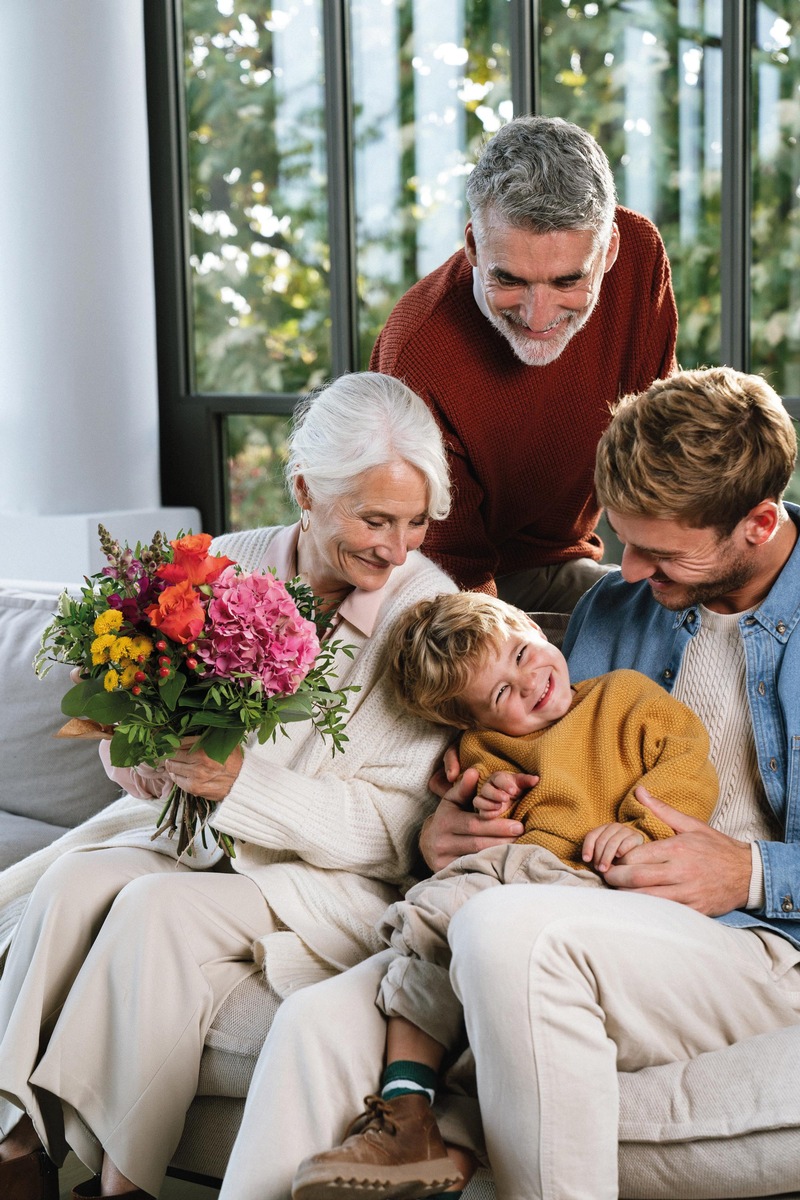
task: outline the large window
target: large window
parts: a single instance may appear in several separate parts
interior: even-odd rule
[[[299,394],[342,371],[365,368],[374,340],[397,297],[462,244],[465,176],[480,141],[517,112],[539,111],[573,120],[595,133],[611,160],[621,202],[649,216],[662,232],[670,256],[680,316],[679,359],[684,366],[723,362],[764,373],[788,399],[800,395],[800,24],[795,0],[595,0],[285,0],[278,6],[239,0],[146,0],[156,222],[165,501],[198,504],[210,529],[282,520],[288,512],[280,481],[288,417]]]

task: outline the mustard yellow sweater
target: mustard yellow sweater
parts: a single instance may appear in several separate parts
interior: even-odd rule
[[[573,686],[574,702],[566,715],[547,729],[517,738],[486,729],[463,733],[459,751],[461,767],[478,766],[481,785],[492,772],[503,770],[540,775],[540,782],[506,814],[524,823],[525,831],[516,841],[542,845],[568,864],[585,866],[580,851],[587,832],[612,820],[630,825],[650,840],[669,837],[673,832],[635,799],[634,790],[641,783],[657,798],[692,816],[708,821],[717,800],[717,775],[708,758],[709,743],[706,731],[698,716],[643,674],[630,670],[617,670]]]

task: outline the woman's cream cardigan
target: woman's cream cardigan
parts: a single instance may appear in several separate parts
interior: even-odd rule
[[[356,685],[361,689],[350,697],[345,752],[333,755],[329,744],[306,722],[288,725],[288,737],[249,746],[240,775],[213,817],[215,826],[236,838],[235,870],[255,880],[284,930],[264,938],[255,949],[279,994],[351,965],[384,946],[374,927],[386,908],[409,883],[419,827],[433,802],[426,785],[448,741],[448,731],[408,716],[399,708],[386,679],[387,635],[396,616],[418,600],[458,589],[438,567],[415,551],[389,575],[373,635],[368,638],[344,621],[336,631],[336,639],[355,648],[355,656],[337,655],[337,685]],[[0,937],[11,932],[30,889],[47,865],[65,850],[108,844],[141,846],[174,855],[174,843],[163,836],[153,843],[154,810],[145,788],[138,799],[127,795],[49,846],[0,874]],[[228,535],[215,541],[214,552],[227,554],[248,571],[269,565],[269,548],[278,528]]]

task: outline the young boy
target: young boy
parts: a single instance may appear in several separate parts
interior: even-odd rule
[[[571,686],[565,658],[527,615],[495,598],[462,592],[421,602],[404,614],[393,633],[391,670],[399,699],[413,714],[464,730],[458,750],[461,768],[478,767],[479,784],[475,810],[488,817],[504,812],[525,824],[525,833],[514,843],[466,856],[410,890],[405,899],[389,908],[381,928],[397,953],[386,971],[378,1001],[388,1019],[386,1062],[380,1097],[367,1097],[366,1121],[339,1147],[304,1160],[296,1176],[292,1193],[296,1200],[362,1200],[367,1197],[383,1200],[441,1195],[455,1200],[475,1166],[470,1152],[444,1144],[431,1110],[441,1060],[462,1038],[461,1008],[449,985],[447,927],[454,912],[479,889],[500,883],[545,882],[598,886],[611,863],[642,842],[672,836],[672,829],[657,820],[636,794],[641,786],[686,813],[708,821],[717,799],[717,776],[708,758],[708,736],[698,717],[648,678],[634,671],[620,670]]]

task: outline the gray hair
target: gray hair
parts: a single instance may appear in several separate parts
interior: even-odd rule
[[[592,135],[578,126],[562,119],[539,116],[521,116],[504,125],[486,144],[467,180],[466,193],[473,221],[479,224],[491,208],[507,224],[539,234],[567,230],[592,230],[599,242],[604,243],[610,235],[616,206],[616,189],[607,157]]]
[[[365,372],[343,375],[303,399],[295,410],[285,474],[290,492],[294,495],[294,483],[301,474],[311,497],[326,503],[353,492],[356,478],[366,471],[401,459],[420,471],[426,479],[428,495],[428,515],[435,520],[445,519],[450,509],[450,484],[445,450],[438,426],[426,403],[398,379],[379,373]]]

